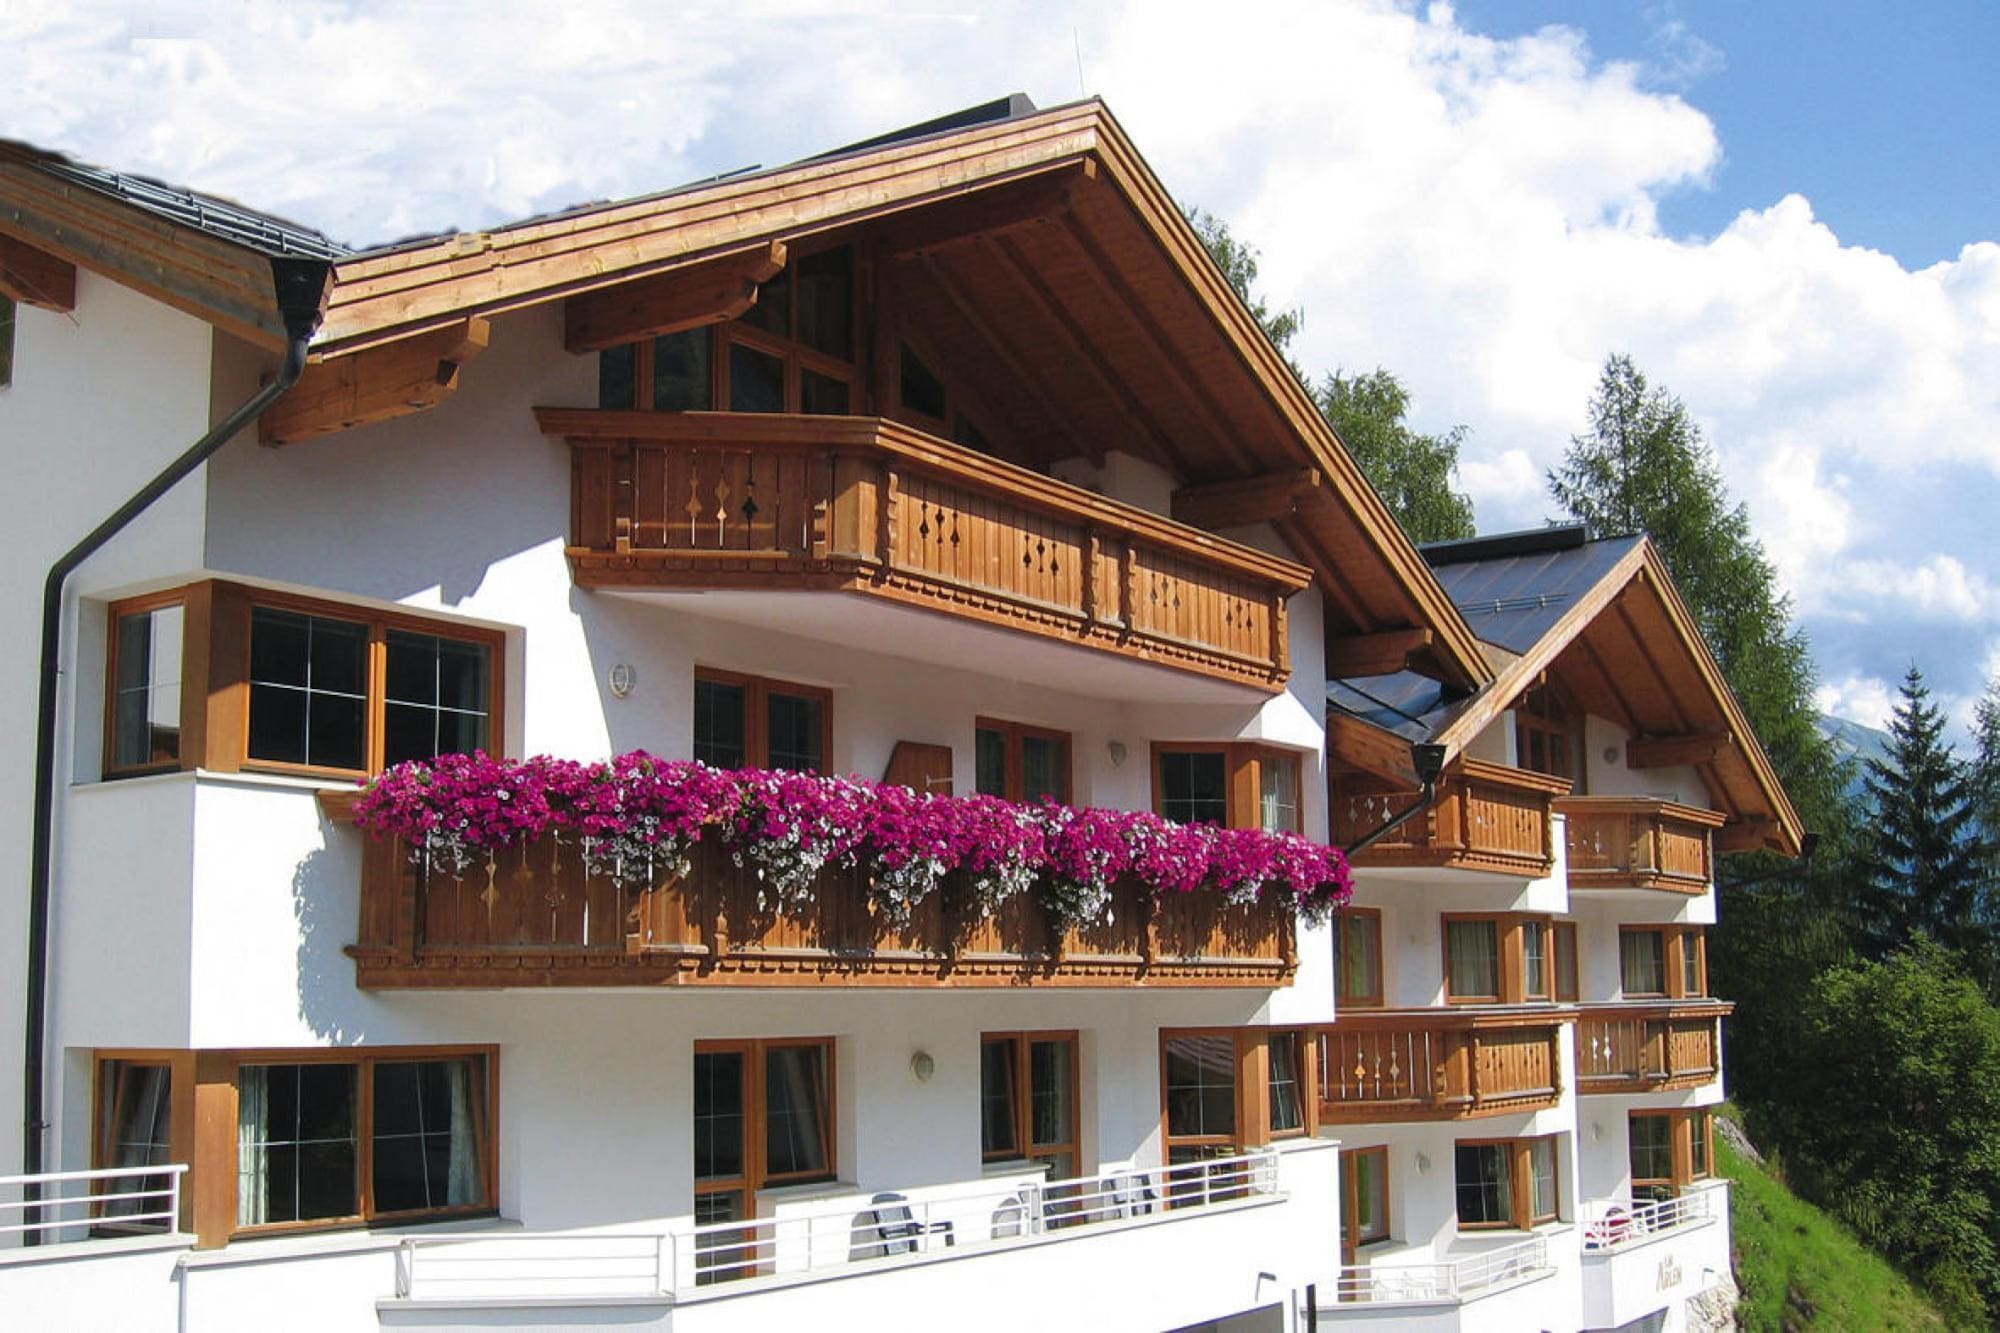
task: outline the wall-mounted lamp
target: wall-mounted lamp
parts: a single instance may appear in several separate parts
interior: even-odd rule
[[[1603,1133],[1601,1124],[1597,1122],[1592,1122],[1590,1128],[1593,1142],[1601,1142]]]
[[[608,674],[608,686],[614,697],[621,699],[625,698],[630,694],[636,683],[636,672],[629,663],[620,662],[612,666]]]
[[[935,1061],[928,1052],[920,1049],[914,1052],[910,1058],[909,1065],[912,1075],[920,1082],[929,1082],[935,1071]]]
[[[1616,765],[1620,756],[1620,747],[1616,745],[1609,745],[1604,748],[1603,755],[1604,762],[1608,765]]]
[[[1431,1168],[1431,1160],[1423,1151],[1417,1151],[1415,1158],[1417,1170],[1420,1175],[1427,1175]]]
[[[1117,740],[1110,740],[1107,745],[1107,752],[1111,765],[1115,768],[1122,767],[1128,755],[1128,748],[1124,742]]]

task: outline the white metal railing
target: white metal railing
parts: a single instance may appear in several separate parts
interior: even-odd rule
[[[915,1198],[892,1192],[856,1196],[781,1215],[671,1228],[660,1232],[575,1232],[476,1237],[442,1235],[404,1238],[398,1256],[397,1297],[406,1299],[542,1297],[566,1295],[670,1295],[682,1299],[719,1284],[766,1278],[828,1277],[880,1269],[917,1256],[974,1252],[1044,1239],[1084,1238],[1105,1224],[1143,1218],[1194,1215],[1222,1203],[1277,1195],[1277,1155],[1268,1151],[1172,1166],[1130,1169],[1054,1181],[994,1180]]]
[[[1337,1270],[1333,1285],[1334,1299],[1340,1303],[1430,1302],[1462,1302],[1502,1285],[1550,1271],[1547,1237],[1536,1236],[1505,1246],[1484,1250],[1443,1261],[1344,1266]]]
[[[1608,1200],[1586,1201],[1582,1207],[1583,1249],[1586,1254],[1608,1253],[1668,1231],[1705,1222],[1713,1216],[1712,1197],[1715,1191],[1703,1188],[1653,1202],[1639,1203],[1629,1200]]]
[[[188,1168],[184,1163],[151,1166],[0,1176],[0,1243],[34,1236],[38,1242],[52,1243],[128,1231],[175,1232],[178,1226],[182,1177]],[[38,1189],[41,1197],[32,1201],[27,1196]]]

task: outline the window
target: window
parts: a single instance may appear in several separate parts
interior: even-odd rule
[[[1702,998],[1708,994],[1705,958],[1705,932],[1702,927],[1629,926],[1620,928],[1621,989],[1626,998]]]
[[[695,411],[711,409],[713,401],[712,334],[708,328],[699,328],[605,349],[599,358],[599,395],[601,408],[664,411]]]
[[[1297,753],[1246,744],[1214,743],[1157,743],[1153,746],[1155,811],[1164,818],[1183,823],[1212,823],[1232,827],[1301,832],[1300,761]]]
[[[1535,1138],[1473,1141],[1461,1140],[1454,1146],[1455,1184],[1458,1225],[1461,1230],[1508,1228],[1522,1229],[1557,1219],[1561,1205],[1555,1136]]]
[[[751,1219],[756,1215],[755,1194],[762,1186],[832,1179],[834,1175],[832,1038],[806,1040],[697,1042],[693,1062],[694,1213],[697,1224]],[[709,1282],[755,1274],[755,1252],[741,1233],[722,1233],[709,1238],[697,1261]]]
[[[490,1054],[440,1056],[371,1055],[358,1060],[310,1059],[292,1063],[241,1063],[237,1070],[237,1227],[247,1231],[485,1211],[491,1209],[493,1162]]]
[[[939,378],[906,343],[901,347],[899,396],[902,407],[940,421],[947,418],[947,404],[945,386]]]
[[[842,246],[802,257],[759,287],[758,300],[742,317],[715,330],[722,390],[717,399],[735,412],[847,413],[860,391],[853,361],[854,331],[853,249]]]
[[[1550,960],[1551,923],[1546,917],[1516,914],[1446,915],[1442,918],[1446,1000],[1452,1003],[1519,1003],[1550,1001],[1552,984],[1561,984],[1562,956]]]
[[[217,581],[205,581],[173,591],[114,604],[109,611],[104,772],[111,776],[175,767],[234,772],[248,765],[354,778],[406,760],[496,747],[502,634],[401,612],[377,613],[337,603],[280,596]]]
[[[1388,1147],[1377,1146],[1342,1152],[1344,1238],[1348,1250],[1390,1238]]]
[[[1164,1135],[1169,1165],[1231,1155],[1274,1138],[1318,1132],[1316,1049],[1305,1033],[1292,1029],[1244,1028],[1162,1032],[1161,1062]]]
[[[825,772],[831,743],[831,693],[827,690],[740,674],[700,669],[695,679],[694,759],[719,768],[750,767]]]
[[[1267,1093],[1269,1134],[1271,1138],[1288,1137],[1303,1134],[1307,1128],[1304,1103],[1307,1092],[1303,1085],[1303,1036],[1298,1031],[1273,1032],[1267,1039]]]
[[[1066,805],[1071,801],[1071,740],[1070,733],[981,717],[976,721],[976,787],[978,792],[1032,805],[1048,799]]]
[[[172,1069],[166,1062],[108,1059],[99,1063],[97,1166],[105,1169],[163,1166],[173,1162]],[[101,1207],[100,1216],[109,1222],[165,1209],[165,1194],[156,1197],[107,1200]],[[169,1189],[170,1179],[165,1175],[122,1179],[105,1186],[109,1192],[138,1194]],[[123,1225],[162,1230],[169,1229],[164,1219],[148,1219]]]
[[[1043,1164],[1052,1179],[1066,1179],[1079,1174],[1081,1157],[1078,1124],[1078,1062],[1076,1033],[988,1033],[981,1038],[981,1148],[983,1161],[1025,1159]]]
[[[178,592],[165,601],[157,598],[121,603],[112,609],[107,678],[110,686],[105,773],[118,774],[178,766],[181,758],[182,670],[186,613]]]
[[[1354,1006],[1379,1006],[1384,1002],[1382,969],[1381,914],[1377,910],[1346,907],[1336,917],[1337,1000],[1340,1004]]]
[[[1575,1002],[1579,997],[1577,939],[1577,928],[1575,922],[1554,922],[1552,928],[1555,959],[1555,1000],[1562,1002]]]
[[[1556,777],[1574,779],[1579,768],[1574,758],[1579,747],[1574,722],[1576,715],[1555,684],[1544,677],[1542,684],[1524,694],[1516,709],[1518,758],[1521,768]]]
[[[1695,1181],[1711,1178],[1713,1171],[1713,1113],[1706,1109],[1628,1112],[1629,1160],[1632,1177],[1632,1194],[1635,1199],[1671,1197]]]
[[[16,304],[11,298],[0,294],[0,388],[10,387],[13,373],[16,318]]]
[[[1169,1036],[1164,1043],[1165,1114],[1169,1164],[1233,1154],[1237,1145],[1236,1090],[1236,1043],[1230,1034],[1215,1034]]]

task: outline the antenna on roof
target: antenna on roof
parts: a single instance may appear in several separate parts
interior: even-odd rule
[[[1080,36],[1077,28],[1073,25],[1072,32],[1078,79],[1078,98],[1085,98],[1087,94],[1080,48]]]

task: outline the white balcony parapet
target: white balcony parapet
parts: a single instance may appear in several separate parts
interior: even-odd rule
[[[1176,1221],[1237,1204],[1279,1199],[1277,1153],[1267,1150],[1234,1157],[1042,1182],[1003,1178],[915,1196],[893,1193],[862,1194],[795,1213],[650,1231],[406,1237],[399,1248],[396,1299],[413,1302],[652,1298],[679,1301],[743,1293],[750,1284],[787,1284],[885,1271],[902,1264],[1032,1244],[1086,1239],[1113,1227]]]
[[[1582,1208],[1583,1253],[1587,1256],[1608,1254],[1632,1247],[1672,1231],[1706,1224],[1715,1218],[1713,1200],[1719,1191],[1699,1188],[1662,1200],[1640,1203],[1629,1199],[1595,1200],[1585,1201]]]
[[[1553,1272],[1546,1236],[1534,1236],[1519,1242],[1442,1261],[1344,1266],[1337,1270],[1331,1289],[1337,1306],[1381,1304],[1455,1304]],[[1318,1307],[1322,1318],[1337,1311],[1323,1303]]]
[[[172,1234],[178,1230],[182,1178],[188,1168],[184,1163],[146,1166],[0,1176],[0,1244],[21,1243],[32,1235],[38,1243],[48,1244],[88,1239],[95,1236],[147,1231]]]

